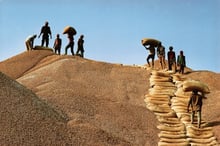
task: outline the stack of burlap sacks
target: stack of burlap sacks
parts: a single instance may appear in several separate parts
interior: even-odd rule
[[[158,143],[159,146],[182,146],[189,145],[189,143],[187,140],[185,125],[183,124],[177,116],[175,112],[171,107],[171,97],[175,96],[176,87],[174,83],[172,82],[172,78],[170,73],[153,71],[151,76],[150,79],[150,83],[151,89],[150,87],[149,92],[146,96],[145,101],[148,109],[149,109],[154,112],[160,124],[156,127],[161,131],[158,135],[160,139]]]
[[[217,141],[213,134],[211,127],[205,127],[206,123],[203,121],[203,128],[199,129],[192,125],[190,121],[190,115],[187,111],[187,107],[191,92],[187,92],[195,89],[193,84],[188,84],[192,82],[187,81],[183,82],[184,79],[177,75],[172,75],[174,74],[168,72],[152,71],[150,79],[150,86],[149,93],[145,97],[146,106],[149,110],[153,111],[159,121],[159,125],[156,127],[161,131],[158,135],[160,139],[158,143],[159,146],[176,146],[199,145],[217,145]]]

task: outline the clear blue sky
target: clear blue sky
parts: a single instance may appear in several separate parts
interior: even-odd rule
[[[53,37],[50,41],[50,48],[53,45],[56,33],[60,33],[63,41],[62,50],[63,54],[67,40],[66,35],[62,35],[63,28],[67,25],[73,26],[78,32],[75,38],[76,42],[81,34],[85,34],[85,57],[91,59],[113,63],[121,63],[130,65],[135,64],[141,65],[146,64],[146,58],[148,53],[141,44],[141,39],[147,37],[160,39],[168,52],[169,46],[173,46],[178,55],[180,50],[183,50],[186,57],[187,65],[194,70],[208,70],[220,73],[220,0],[0,0],[0,61],[4,60],[25,51],[25,47],[24,42],[27,36],[34,34],[39,34],[42,26],[48,21],[52,31]],[[37,38],[34,45],[40,45],[41,39]],[[76,44],[74,49],[76,52]]]

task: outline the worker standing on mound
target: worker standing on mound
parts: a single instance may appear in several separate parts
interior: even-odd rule
[[[203,96],[197,93],[199,92],[197,90],[193,90],[192,93],[192,94],[188,103],[187,112],[189,112],[189,107],[191,106],[192,113],[191,114],[191,124],[193,124],[195,113],[199,113],[197,114],[198,120],[197,118],[198,123],[196,124],[198,124],[198,128],[200,128],[201,124],[201,112],[203,103],[202,100]]]
[[[59,34],[57,34],[57,38],[55,39],[53,49],[54,47],[55,54],[57,51],[60,56],[62,41],[60,38]]]
[[[157,48],[157,55],[159,59],[161,66],[162,69],[165,69],[166,65],[165,58],[165,47],[163,46],[162,45],[160,42]]]
[[[84,45],[83,47],[84,42],[83,37],[84,39],[84,35],[81,35],[79,39],[78,40],[78,46],[76,54],[77,55],[81,56],[79,57],[84,57]]]
[[[38,36],[36,35],[32,35],[34,36],[29,36],[26,40],[25,42],[27,51],[33,50],[34,43],[34,39]]]
[[[179,73],[185,74],[184,73],[184,69],[186,65],[185,57],[182,50],[181,52],[180,50],[180,53],[177,58],[177,65],[179,68]]]
[[[40,35],[37,37],[40,38],[40,37],[43,33],[41,46],[43,47],[45,42],[46,42],[46,47],[48,47],[49,43],[49,35],[52,40],[52,35],[51,30],[48,24],[49,24],[46,20],[45,24],[41,29]]]
[[[173,48],[171,45],[169,48],[169,52],[167,53],[168,61],[168,70],[172,70],[173,65],[174,67],[174,72],[176,72],[176,56],[174,50],[173,52]]]

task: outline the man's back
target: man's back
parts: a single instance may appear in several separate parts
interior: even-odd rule
[[[198,94],[193,94],[190,99],[190,103],[191,105],[192,111],[201,111],[202,105],[203,104],[202,101],[202,96]]]

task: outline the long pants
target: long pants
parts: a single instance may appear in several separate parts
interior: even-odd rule
[[[25,42],[27,51],[34,49],[33,48],[32,43],[31,45],[30,41],[27,41]]]
[[[197,123],[199,128],[200,128],[201,122],[201,111],[199,111],[201,110],[197,111],[197,122],[199,123]],[[196,111],[192,111],[191,116],[191,123],[193,123],[194,119],[194,118]]]
[[[48,47],[49,43],[49,37],[45,37],[43,36],[41,44],[41,46],[44,46],[45,41],[46,43],[46,47]]]
[[[69,43],[65,48],[65,53],[67,56],[67,49],[70,48],[71,48],[71,52],[73,56],[74,54],[74,49],[73,51],[74,47],[74,42],[69,42]]]

